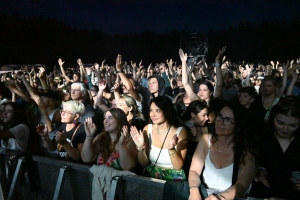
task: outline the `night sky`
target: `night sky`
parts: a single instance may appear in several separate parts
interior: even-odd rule
[[[139,33],[148,30],[161,33],[166,31],[179,30],[177,31],[185,30],[198,32],[207,31],[210,29],[220,30],[232,26],[237,26],[240,21],[247,21],[254,24],[259,24],[265,21],[269,22],[276,21],[285,21],[289,22],[293,19],[300,19],[300,1],[296,0],[290,1],[278,1],[274,0],[262,1],[254,0],[250,1],[236,0],[229,1],[229,0],[218,1],[214,0],[193,0],[195,1],[187,0],[183,1],[175,0],[162,1],[152,0],[130,0],[113,0],[105,1],[87,0],[83,1],[75,0],[10,0],[0,0],[0,13],[8,15],[17,14],[21,17],[41,16],[54,18],[64,22],[69,25],[83,29],[89,29],[87,30],[97,29],[111,35],[116,34],[120,34]]]

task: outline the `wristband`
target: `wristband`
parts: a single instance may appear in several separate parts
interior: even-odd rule
[[[142,147],[137,147],[136,145],[136,147],[139,152],[143,152],[145,148],[145,144],[144,143]]]
[[[171,153],[169,153],[169,156],[171,156],[177,152],[175,148],[174,151]]]
[[[120,71],[116,71],[117,74],[124,72],[121,70]]]
[[[214,66],[216,67],[220,67],[220,64],[219,63],[215,63]]]
[[[188,187],[190,188],[188,189],[196,188],[200,187],[197,185],[193,185]]]

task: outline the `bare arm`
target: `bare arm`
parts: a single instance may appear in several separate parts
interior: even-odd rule
[[[61,73],[62,71],[62,76],[67,80],[65,81],[69,81],[70,83],[71,79],[66,75],[66,73],[63,67],[64,61],[63,62],[61,58],[59,58],[58,63],[60,67]]]
[[[221,67],[221,58],[224,53],[226,50],[226,46],[224,47],[220,50],[219,49],[219,53],[215,59],[216,75],[217,79],[216,84],[214,97],[216,98],[220,98],[222,95],[223,76],[222,74]]]
[[[288,59],[286,65],[283,65],[284,70],[283,77],[282,85],[280,89],[279,96],[280,97],[282,96],[286,88],[287,82],[287,72],[288,68],[287,70],[289,64],[289,60]]]
[[[176,144],[175,138],[177,138],[177,135],[174,135],[174,136],[170,141],[168,146],[168,150],[172,165],[173,165],[174,169],[178,170],[182,169],[186,155],[187,151],[187,133],[185,128],[182,128],[182,129],[178,138],[178,143]],[[175,150],[175,145],[177,146]]]
[[[199,96],[196,96],[198,95],[194,93],[192,88],[191,85],[188,84],[187,66],[186,64],[187,58],[187,54],[184,54],[183,50],[181,49],[180,48],[179,53],[182,63],[182,83],[187,94],[191,101],[198,100],[200,100]]]
[[[201,199],[200,193],[198,189],[198,188],[201,183],[200,179],[200,175],[204,166],[205,160],[207,154],[208,148],[208,139],[209,139],[207,134],[203,134],[205,135],[202,135],[198,143],[197,147],[193,156],[192,161],[189,172],[188,182],[190,187],[192,187],[190,190],[190,198],[188,199]]]
[[[293,88],[295,84],[296,83],[298,78],[298,74],[295,72],[292,74],[293,78],[287,90],[286,95],[287,96],[292,95]]]

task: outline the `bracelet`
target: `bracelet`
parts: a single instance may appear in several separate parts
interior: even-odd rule
[[[143,152],[144,148],[145,150],[145,145],[144,143],[142,147],[137,147],[136,145],[136,147],[139,152]]]
[[[188,189],[196,188],[200,187],[197,185],[193,185],[188,187],[190,188]]]
[[[123,72],[122,71],[121,69],[120,71],[116,71],[116,74]]]
[[[227,199],[222,195],[220,193],[219,196],[223,198],[225,200]]]
[[[174,151],[171,153],[169,153],[169,156],[171,156],[177,152],[175,148]]]
[[[93,139],[95,137],[93,136],[86,136],[86,139]]]
[[[219,63],[215,63],[214,66],[216,67],[220,67],[220,64]]]
[[[219,200],[221,200],[218,194],[214,193],[211,194],[214,196]]]

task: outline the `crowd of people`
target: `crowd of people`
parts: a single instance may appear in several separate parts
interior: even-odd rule
[[[59,68],[48,71],[43,66],[37,69],[24,66],[19,71],[1,74],[0,97],[0,138],[1,142],[0,151],[1,157],[8,162],[12,153],[16,155],[22,152],[89,165],[105,165],[118,170],[128,170],[140,175],[174,182],[187,181],[189,186],[189,199],[232,199],[249,195],[253,197],[265,198],[274,197],[289,199],[300,199],[300,180],[297,184],[291,181],[293,171],[300,171],[300,100],[300,81],[299,77],[300,59],[284,63],[271,61],[270,64],[235,63],[225,56],[226,47],[222,47],[217,55],[213,63],[207,63],[204,56],[199,61],[186,55],[181,48],[178,53],[182,63],[176,64],[172,59],[154,65],[144,66],[142,61],[137,65],[134,61],[124,62],[121,55],[117,56],[115,65],[107,65],[104,60],[101,64],[96,63],[92,66],[85,66],[79,58],[75,68],[64,68],[64,60],[58,59]],[[12,165],[1,166],[2,175],[9,176],[5,169],[14,170]],[[205,193],[200,189],[204,185]]]

